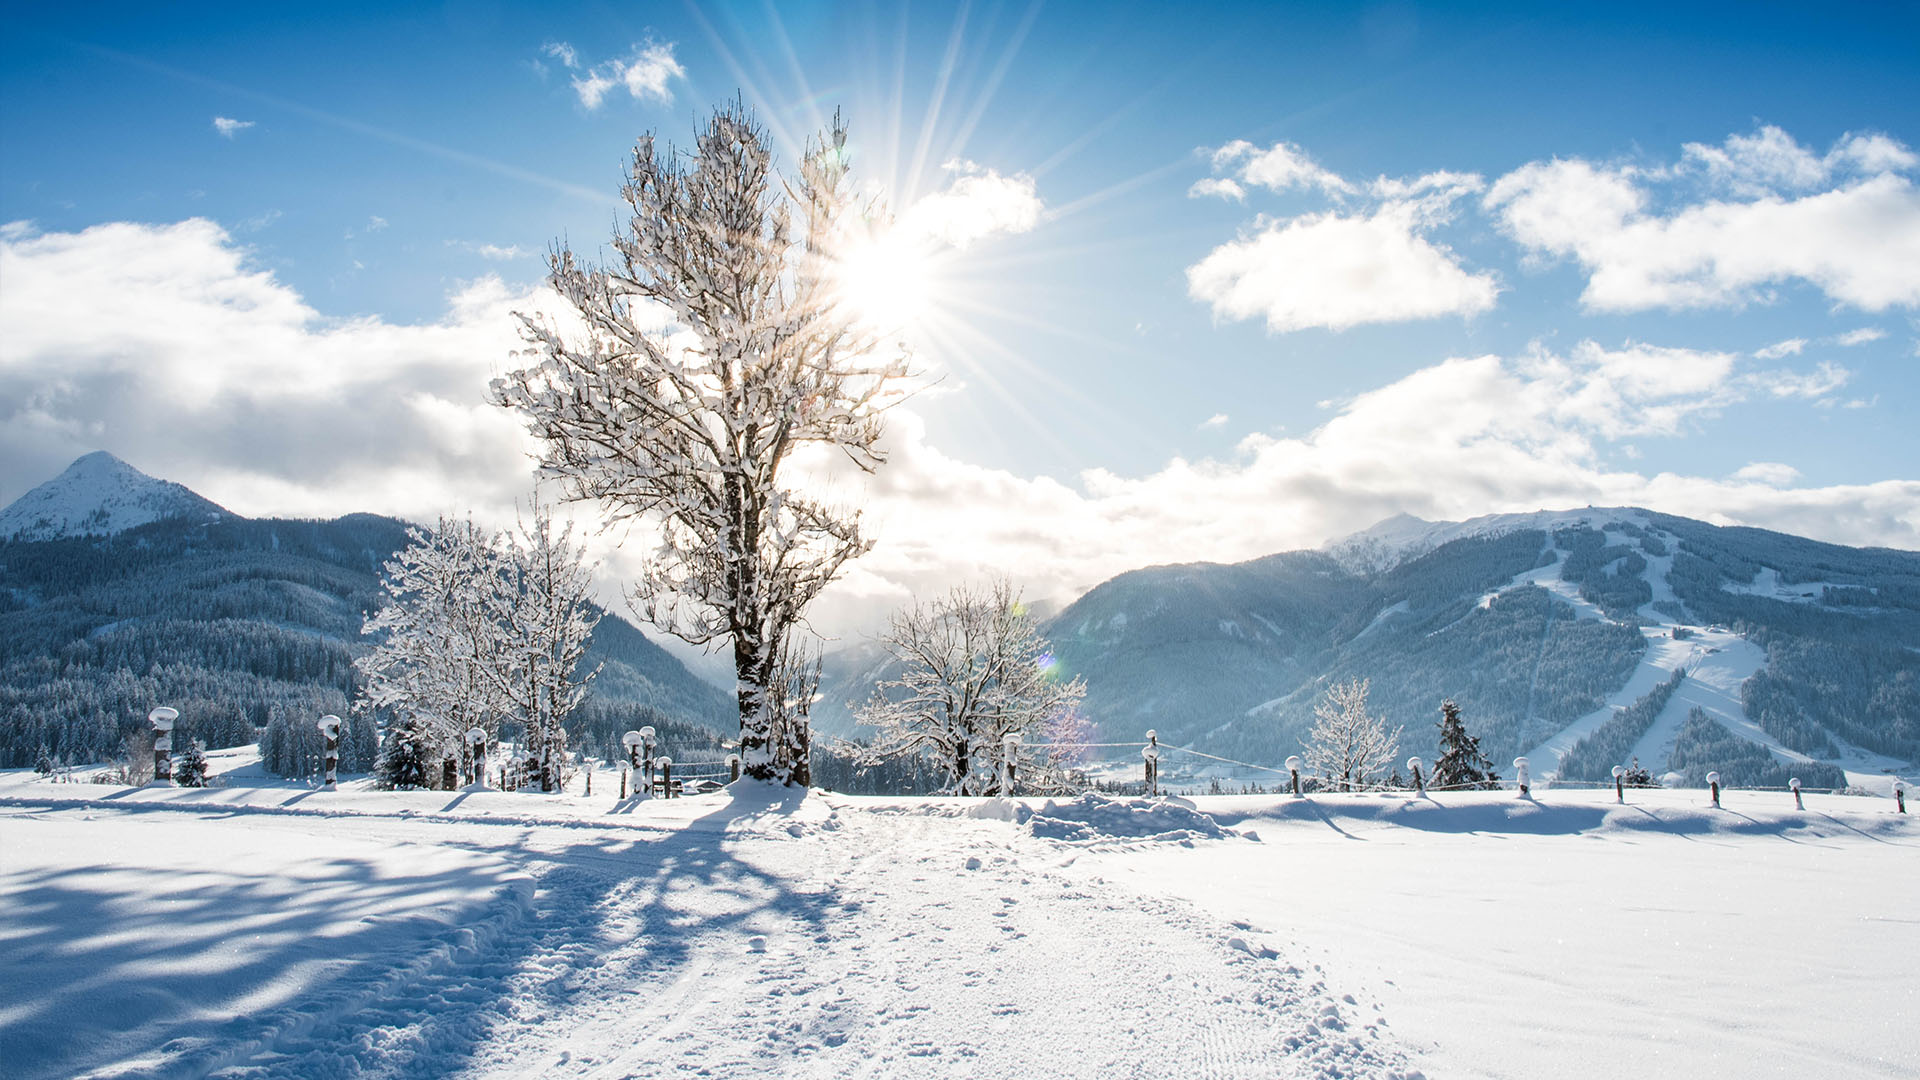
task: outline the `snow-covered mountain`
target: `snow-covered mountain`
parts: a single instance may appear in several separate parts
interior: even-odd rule
[[[228,511],[180,484],[151,477],[107,452],[98,450],[78,458],[60,475],[36,487],[0,511],[0,539],[39,541],[82,535],[111,535],[160,520],[180,518],[212,521],[233,516]]]
[[[1372,710],[1405,729],[1403,752],[1432,755],[1440,701],[1454,699],[1496,764],[1526,753],[1538,775],[1602,782],[1612,765],[1638,760],[1657,775],[1671,771],[1693,779],[1713,768],[1744,783],[1782,785],[1793,774],[1815,787],[1861,783],[1920,757],[1920,553],[1843,547],[1761,529],[1722,526],[1636,508],[1588,507],[1435,523],[1401,515],[1316,551],[1287,552],[1232,565],[1200,563],[1145,568],[1122,574],[1088,592],[1044,627],[1062,671],[1088,680],[1087,713],[1111,741],[1135,740],[1154,728],[1162,741],[1273,767],[1300,749],[1316,703],[1333,681],[1369,679]],[[834,734],[853,734],[846,711],[872,693],[872,657],[832,657],[816,714]],[[1227,779],[1263,779],[1265,774],[1228,772]]]
[[[1495,538],[1519,531],[1584,527],[1604,530],[1607,525],[1644,519],[1647,512],[1630,507],[1588,508],[1581,509],[1549,510],[1480,516],[1466,521],[1430,521],[1401,512],[1364,530],[1328,542],[1320,549],[1354,574],[1381,573],[1453,541],[1469,537]]]

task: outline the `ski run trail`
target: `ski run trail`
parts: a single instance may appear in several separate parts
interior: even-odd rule
[[[1920,831],[1885,800],[1820,795],[1793,812],[1778,793],[1728,793],[1725,809],[1702,807],[1703,792],[1637,791],[1623,808],[1596,792],[1284,797],[1039,800],[864,798],[740,785],[716,795],[644,802],[487,792],[375,792],[356,781],[333,793],[268,782],[193,790],[55,784],[18,772],[0,774],[0,1065],[8,1077],[546,1077],[615,1080],[650,1077],[1584,1077],[1611,1070],[1650,1076],[1912,1076],[1920,1056],[1911,960],[1920,953]]]

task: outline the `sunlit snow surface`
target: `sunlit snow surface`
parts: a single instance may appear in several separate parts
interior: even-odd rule
[[[0,774],[0,1054],[6,1075],[740,1077],[1474,1076],[1583,1077],[1614,1071],[1646,1076],[1908,1076],[1920,1057],[1920,1000],[1904,969],[1920,951],[1920,831],[1887,800],[1812,796],[1801,814],[1784,794],[1730,791],[1718,812],[1697,792],[1565,792],[1401,796],[1217,797],[1166,801],[873,799],[764,790],[617,806],[612,796],[372,792],[356,781],[333,793],[263,782],[196,791],[53,784],[16,771]]]

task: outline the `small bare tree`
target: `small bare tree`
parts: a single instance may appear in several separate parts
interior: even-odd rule
[[[882,681],[858,718],[879,730],[872,753],[876,758],[918,753],[932,760],[945,777],[941,792],[964,795],[998,793],[1002,764],[1011,764],[1019,775],[1048,759],[1048,745],[1028,738],[1073,712],[1086,693],[1083,679],[1060,680],[1053,670],[1048,644],[1010,584],[1002,579],[984,593],[956,587],[945,599],[896,613],[883,640],[904,669],[898,679]],[[1006,762],[1007,736],[1019,736],[1015,760]]]
[[[549,793],[565,782],[566,723],[585,697],[587,684],[600,670],[579,671],[601,613],[591,604],[591,574],[582,548],[573,543],[570,523],[556,534],[549,509],[535,496],[530,506],[531,524],[524,519],[500,543],[491,616],[497,628],[499,663],[486,668],[511,715],[523,724],[528,753],[538,764],[540,788]]]
[[[1367,704],[1369,682],[1356,679],[1330,686],[1322,700],[1315,707],[1316,722],[1308,737],[1305,756],[1309,771],[1327,778],[1344,791],[1365,787],[1369,777],[1387,769],[1396,756],[1402,729],[1387,730],[1383,719],[1369,714]]]
[[[732,644],[744,767],[751,778],[808,783],[806,705],[789,707],[789,638],[810,603],[849,560],[870,549],[857,516],[802,494],[784,469],[795,449],[811,444],[832,448],[862,471],[878,467],[883,413],[908,369],[905,353],[883,351],[837,288],[836,261],[859,216],[848,178],[846,128],[839,121],[807,150],[796,178],[783,183],[773,170],[766,132],[738,104],[715,112],[685,156],[644,136],[636,147],[623,193],[632,217],[614,236],[611,266],[584,267],[564,245],[551,256],[549,283],[578,312],[584,329],[570,335],[541,317],[520,317],[537,364],[494,381],[493,400],[524,415],[542,443],[541,472],[562,481],[569,498],[599,500],[611,524],[643,517],[659,527],[659,546],[627,596],[637,614],[689,642]]]

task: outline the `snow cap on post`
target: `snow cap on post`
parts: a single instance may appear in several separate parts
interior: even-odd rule
[[[1712,785],[1718,785],[1721,779],[1720,774],[1716,771],[1710,771],[1706,777],[1707,782]]]
[[[1624,766],[1616,765],[1611,768],[1611,774],[1614,778],[1618,779],[1624,776],[1626,770]]]
[[[642,731],[630,730],[623,734],[621,741],[624,747],[632,748],[640,745],[646,738]]]
[[[484,744],[486,737],[484,730],[478,727],[472,727],[465,734],[467,742],[476,746]]]
[[[655,729],[651,726],[644,726],[637,730],[639,735],[643,740],[651,740],[655,738],[656,734]]]
[[[1789,781],[1789,785],[1790,789],[1797,792],[1802,788],[1802,780],[1798,777],[1792,777]]]
[[[663,755],[656,758],[656,762],[663,767],[670,767],[674,760],[668,756]]]
[[[316,727],[324,736],[333,737],[337,736],[342,723],[340,717],[330,714],[319,717],[316,723]]]
[[[161,706],[150,711],[148,719],[152,729],[158,732],[166,732],[171,730],[179,715],[178,711],[172,707]]]
[[[1291,755],[1286,760],[1285,765],[1291,771],[1295,772],[1299,771],[1302,765],[1302,759],[1297,755]]]
[[[1141,752],[1143,760],[1150,761],[1158,760],[1159,752],[1159,748],[1154,745],[1149,745],[1142,748]]]
[[[1420,757],[1416,756],[1412,756],[1407,759],[1406,764],[1410,771],[1416,772],[1422,769],[1424,763]]]

